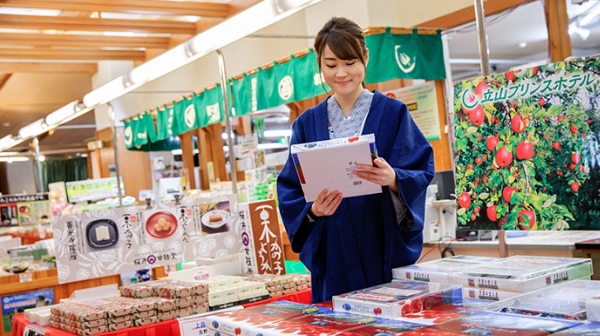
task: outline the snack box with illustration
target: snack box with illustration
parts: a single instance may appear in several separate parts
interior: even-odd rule
[[[568,282],[548,287],[513,297],[509,299],[490,304],[485,308],[489,311],[521,315],[570,320],[583,321],[587,320],[586,307],[586,301],[588,298],[600,295],[600,282],[588,280],[574,280]]]
[[[330,309],[316,306],[285,301],[275,302],[243,309],[219,313],[207,316],[206,321],[209,328],[224,334],[249,335],[251,331],[265,324],[270,325],[274,325],[281,320],[286,321],[291,319],[321,312],[330,312]]]
[[[372,161],[377,157],[377,153],[374,134],[358,136],[291,145],[290,152],[307,202],[314,201],[320,192],[325,188],[331,191],[336,190],[340,191],[344,197],[349,197],[379,193],[383,192],[381,186],[359,178],[353,172],[358,164],[372,165]]]
[[[460,334],[483,335],[547,335],[569,328],[579,325],[579,322],[567,321],[561,321],[532,317],[517,316],[489,313],[478,313],[456,319],[429,327],[429,328],[441,331],[446,331],[455,332]]]
[[[591,275],[592,271],[591,258],[568,258],[537,256],[527,256],[517,255],[483,264],[469,267],[460,271],[451,272],[450,282],[472,288],[482,288],[506,291],[525,292]]]
[[[459,255],[420,263],[396,268],[392,270],[392,275],[394,279],[400,279],[420,281],[431,282],[449,282],[449,277],[451,272],[463,269],[467,267],[490,262],[497,260],[497,258],[475,256]]]
[[[462,287],[451,284],[402,280],[396,280],[390,283],[380,285],[335,296],[332,299],[334,310],[348,312],[392,318],[400,317],[406,315],[450,303],[462,302]]]

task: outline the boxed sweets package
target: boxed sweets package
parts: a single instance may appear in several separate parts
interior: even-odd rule
[[[381,186],[371,182],[360,179],[353,172],[358,164],[372,165],[372,161],[377,157],[374,134],[365,135],[299,144],[291,145],[290,152],[307,202],[314,201],[320,192],[325,188],[329,190],[338,190],[346,197],[373,194],[382,192]]]
[[[463,255],[459,255],[419,263],[396,268],[392,270],[392,275],[394,279],[400,279],[420,281],[431,282],[445,282],[449,281],[450,273],[464,268],[497,260],[497,258]]]
[[[438,324],[404,334],[402,335],[466,335],[513,335],[526,336],[549,335],[562,330],[579,325],[579,322],[550,320],[541,318],[517,316],[506,315],[490,313],[477,313]]]
[[[450,276],[450,282],[466,287],[515,292],[527,292],[540,288],[591,275],[592,271],[591,259],[585,258],[569,258],[534,256],[525,256],[517,255],[482,264],[469,267],[459,271],[452,272]]]
[[[581,321],[587,320],[586,305],[586,299],[600,295],[600,282],[587,280],[574,280],[568,282],[544,288],[517,296],[509,299],[490,304],[485,308],[489,311],[512,314]]]
[[[458,302],[462,302],[462,287],[451,284],[402,280],[395,280],[393,282],[334,296],[332,299],[334,310],[341,311],[392,318],[398,317],[450,303]]]

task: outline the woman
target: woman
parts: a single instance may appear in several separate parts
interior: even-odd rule
[[[422,233],[426,189],[434,175],[432,149],[409,115],[406,105],[379,92],[366,90],[363,83],[368,56],[365,39],[361,28],[354,22],[344,18],[331,18],[316,36],[314,47],[325,82],[332,88],[333,94],[314,108],[309,109],[299,116],[292,126],[291,144],[319,141],[364,134],[375,134],[378,157],[371,163],[359,165],[354,173],[359,177],[382,186],[382,193],[346,198],[338,191],[324,189],[313,203],[306,203],[291,157],[286,163],[278,178],[277,185],[280,212],[294,251],[300,253],[300,259],[312,273],[312,301],[316,303],[330,300],[335,295],[384,283],[391,281],[391,269],[413,263],[420,257],[423,242]]]

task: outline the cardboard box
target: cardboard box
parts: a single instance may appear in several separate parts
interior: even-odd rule
[[[379,193],[383,190],[381,186],[358,178],[353,172],[358,164],[372,164],[372,160],[377,157],[374,133],[359,136],[292,145],[290,150],[304,193],[307,202],[313,202],[320,192],[326,188],[330,191],[337,190],[341,192],[344,197],[349,197]]]

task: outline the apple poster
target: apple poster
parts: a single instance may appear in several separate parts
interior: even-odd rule
[[[600,230],[600,100],[598,87],[600,82],[600,55],[589,56],[457,82],[454,87],[454,146],[456,165],[457,229],[475,230]]]

